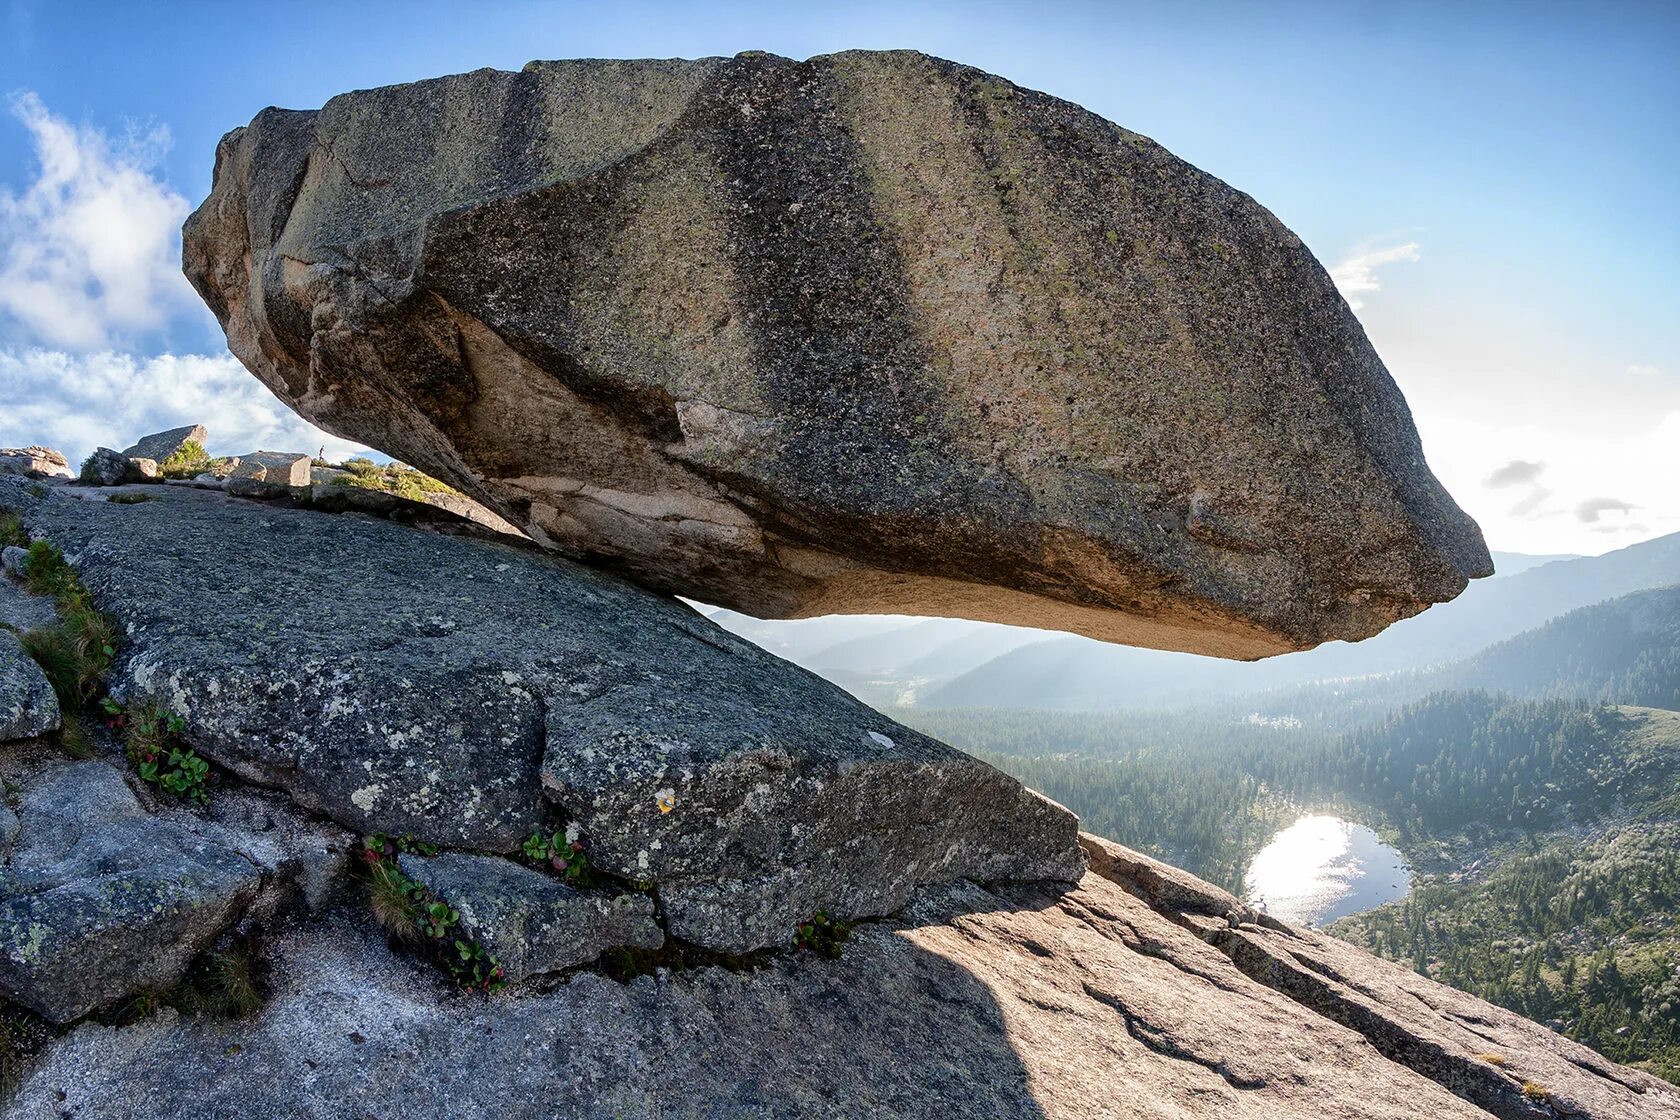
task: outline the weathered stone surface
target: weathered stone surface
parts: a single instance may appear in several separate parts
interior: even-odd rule
[[[100,446],[83,464],[79,478],[85,483],[97,486],[117,486],[126,482],[138,480],[139,472],[122,453]]]
[[[72,478],[75,474],[63,453],[38,445],[25,448],[0,448],[0,474],[20,474],[39,479],[54,478]]]
[[[235,458],[233,469],[227,477],[231,480],[248,480],[291,488],[305,488],[311,484],[311,457],[300,453],[254,451]]]
[[[20,579],[26,574],[28,562],[28,550],[22,546],[12,545],[7,545],[0,552],[0,565],[6,573]]]
[[[274,1000],[258,1019],[230,1023],[159,1016],[123,1030],[85,1023],[48,1051],[13,1103],[16,1115],[139,1118],[163,1098],[186,1120],[252,1115],[339,1118],[398,1115],[487,1120],[543,1120],[558,1116],[768,1118],[1182,1120],[1189,1117],[1300,1120],[1486,1119],[1488,1113],[1376,1050],[1362,1036],[1242,974],[1223,954],[1094,874],[1074,889],[953,887],[922,898],[901,919],[861,928],[836,962],[793,954],[741,975],[714,968],[644,977],[624,986],[585,971],[550,990],[466,1003],[416,963],[395,956],[365,922],[325,920],[296,925],[271,943]],[[1597,1120],[1680,1116],[1680,1092],[1654,1079],[1610,1066],[1609,1100],[1577,1115]],[[1565,1064],[1551,1089],[1576,1101],[1601,1074]]]
[[[658,882],[673,933],[730,952],[786,942],[795,922],[822,908],[844,917],[891,912],[920,884],[954,879],[1076,879],[1084,871],[1075,818],[991,767],[889,720],[830,685],[727,633],[687,607],[522,544],[435,534],[382,521],[246,503],[193,488],[151,487],[148,503],[113,507],[71,487],[37,497],[0,479],[0,502],[23,508],[28,524],[60,546],[96,599],[127,631],[111,684],[119,697],[149,696],[186,718],[189,739],[204,756],[357,830],[411,833],[452,846],[512,852],[532,829],[565,817],[577,823],[595,865],[626,878]]]
[[[47,767],[23,791],[16,812],[20,828],[9,859],[0,870],[0,993],[60,1024],[147,988],[164,987],[178,979],[188,962],[217,936],[259,892],[262,872],[247,857],[198,835],[176,821],[147,815],[116,770],[103,762],[89,761]]]
[[[432,858],[404,855],[398,858],[402,870],[460,911],[460,928],[498,957],[511,984],[541,973],[557,972],[593,961],[609,948],[624,946],[658,949],[665,939],[655,917],[652,897],[637,893],[612,894],[577,891],[555,877],[494,856],[449,853]]]
[[[1624,1067],[1531,1021],[1319,933],[1270,920],[1208,931],[1208,936],[1243,972],[1311,1009],[1364,1035],[1383,1055],[1420,1072],[1502,1120],[1529,1120],[1541,1117],[1603,1117],[1680,1118],[1680,1089],[1651,1075]],[[1524,1094],[1525,1083],[1543,1092],[1543,1100]]]
[[[201,425],[193,424],[145,436],[121,453],[127,457],[148,459],[161,463],[180,450],[190,440],[202,448],[207,440],[207,430]]]
[[[1113,882],[1142,899],[1157,911],[1168,914],[1192,914],[1210,916],[1231,923],[1256,920],[1259,915],[1229,892],[1148,855],[1098,836],[1081,832],[1079,841],[1088,858],[1091,873]]]
[[[1429,473],[1404,400],[1326,273],[1296,237],[1251,199],[1141,137],[1070,104],[972,69],[909,52],[851,52],[799,62],[755,52],[727,60],[535,62],[516,74],[489,70],[334,97],[321,111],[266,110],[219,145],[213,193],[185,226],[184,268],[226,328],[230,347],[281,398],[322,426],[382,448],[467,491],[552,548],[616,562],[642,584],[769,617],[872,611],[957,615],[1067,629],[1126,643],[1250,658],[1371,634],[1493,570],[1478,531]]]
[[[60,709],[52,688],[44,674],[13,633],[0,628],[0,742],[34,737],[56,729],[60,722]],[[7,589],[0,589],[0,598],[7,594]]]

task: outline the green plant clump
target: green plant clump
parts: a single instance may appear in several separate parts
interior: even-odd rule
[[[117,625],[94,606],[91,598],[57,548],[46,540],[36,540],[29,544],[24,579],[30,592],[54,597],[60,619],[50,626],[33,628],[22,636],[23,645],[42,668],[67,713],[79,708],[100,694],[119,640]]]
[[[13,546],[28,548],[30,541],[19,515],[13,511],[0,509],[0,547]]]
[[[352,457],[341,464],[341,469],[347,473],[332,479],[332,485],[353,487],[383,491],[414,501],[423,501],[426,494],[437,493],[458,493],[452,487],[414,468],[395,463],[383,467],[364,457]]]
[[[190,478],[209,469],[211,464],[211,459],[206,450],[198,441],[188,439],[184,441],[176,450],[158,464],[160,474],[167,478]]]
[[[813,952],[828,959],[838,959],[841,955],[841,947],[853,932],[851,923],[835,920],[830,913],[824,910],[796,926],[793,941],[796,950]]]
[[[122,735],[127,756],[142,779],[175,796],[201,803],[208,802],[209,765],[184,740],[185,720],[181,717],[148,702],[131,711],[107,697],[102,702],[109,727]]]
[[[406,875],[395,862],[396,852],[414,850],[419,854],[436,854],[436,846],[409,841],[414,848],[404,848],[381,833],[365,839],[363,857],[368,866],[370,909],[377,923],[398,940],[421,947],[439,967],[464,988],[496,993],[506,986],[505,971],[498,958],[473,939],[458,936],[459,912],[420,882]]]
[[[582,887],[591,885],[595,879],[595,874],[582,844],[559,832],[546,835],[539,831],[533,833],[522,845],[523,854],[534,863],[547,865],[560,874],[572,885]]]

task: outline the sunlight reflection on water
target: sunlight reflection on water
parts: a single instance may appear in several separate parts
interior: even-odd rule
[[[1250,863],[1245,880],[1245,893],[1249,901],[1275,917],[1295,924],[1318,925],[1403,897],[1410,890],[1411,872],[1398,851],[1380,840],[1371,829],[1330,815],[1316,814],[1304,816],[1275,835]]]

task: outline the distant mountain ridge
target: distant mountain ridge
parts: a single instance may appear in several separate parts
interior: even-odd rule
[[[1461,660],[1566,613],[1636,591],[1680,584],[1680,534],[1672,534],[1600,556],[1549,562],[1512,575],[1473,583],[1457,600],[1437,606],[1360,644],[1332,643],[1302,653],[1248,664],[1110,646],[1070,636],[1019,648],[926,693],[920,703],[932,707],[1011,707],[1100,710],[1182,703],[1305,684],[1314,681],[1421,670]]]

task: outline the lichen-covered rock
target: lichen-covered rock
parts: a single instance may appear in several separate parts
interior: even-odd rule
[[[44,674],[13,633],[0,628],[0,742],[35,737],[56,729],[60,723],[60,708],[52,688]],[[9,589],[0,588],[0,597],[6,596]]]
[[[219,935],[259,893],[262,871],[247,857],[172,820],[147,814],[116,770],[101,761],[86,761],[47,767],[24,788],[16,811],[19,827],[8,861],[0,869],[0,994],[60,1024],[144,990],[166,987],[178,979],[192,958]]]
[[[1291,232],[1251,199],[1141,137],[1068,103],[969,68],[910,52],[851,52],[799,62],[759,53],[694,61],[556,61],[341,95],[317,111],[266,110],[219,145],[213,192],[185,226],[185,270],[223,324],[232,351],[287,403],[326,428],[382,448],[469,492],[554,549],[615,562],[642,584],[771,617],[876,611],[966,616],[1065,629],[1132,644],[1250,658],[1373,634],[1493,570],[1479,532],[1430,474],[1404,400],[1324,270]]]
[[[19,474],[38,479],[72,478],[75,474],[64,455],[56,450],[36,445],[25,448],[0,448],[0,474]]]
[[[121,453],[130,458],[145,458],[161,463],[182,450],[189,441],[198,445],[201,450],[207,439],[207,430],[201,425],[194,424],[176,428],[143,437]]]
[[[506,980],[512,984],[537,974],[556,972],[589,963],[616,946],[657,950],[665,942],[650,895],[637,893],[582,892],[551,876],[498,857],[448,852],[433,858],[402,854],[398,861],[404,873],[427,887],[459,912],[460,929],[500,960]]]
[[[786,942],[796,922],[823,908],[842,918],[891,912],[919,885],[948,879],[1077,879],[1084,867],[1075,818],[990,766],[893,722],[827,683],[724,631],[684,605],[520,543],[436,534],[383,521],[248,503],[198,489],[153,487],[145,504],[112,507],[72,487],[38,496],[0,479],[0,503],[22,508],[28,524],[60,547],[96,599],[126,630],[111,686],[124,699],[150,698],[184,717],[190,742],[210,760],[357,830],[412,834],[451,846],[512,853],[533,828],[574,821],[597,867],[628,879],[657,881],[675,934],[731,952]]]

